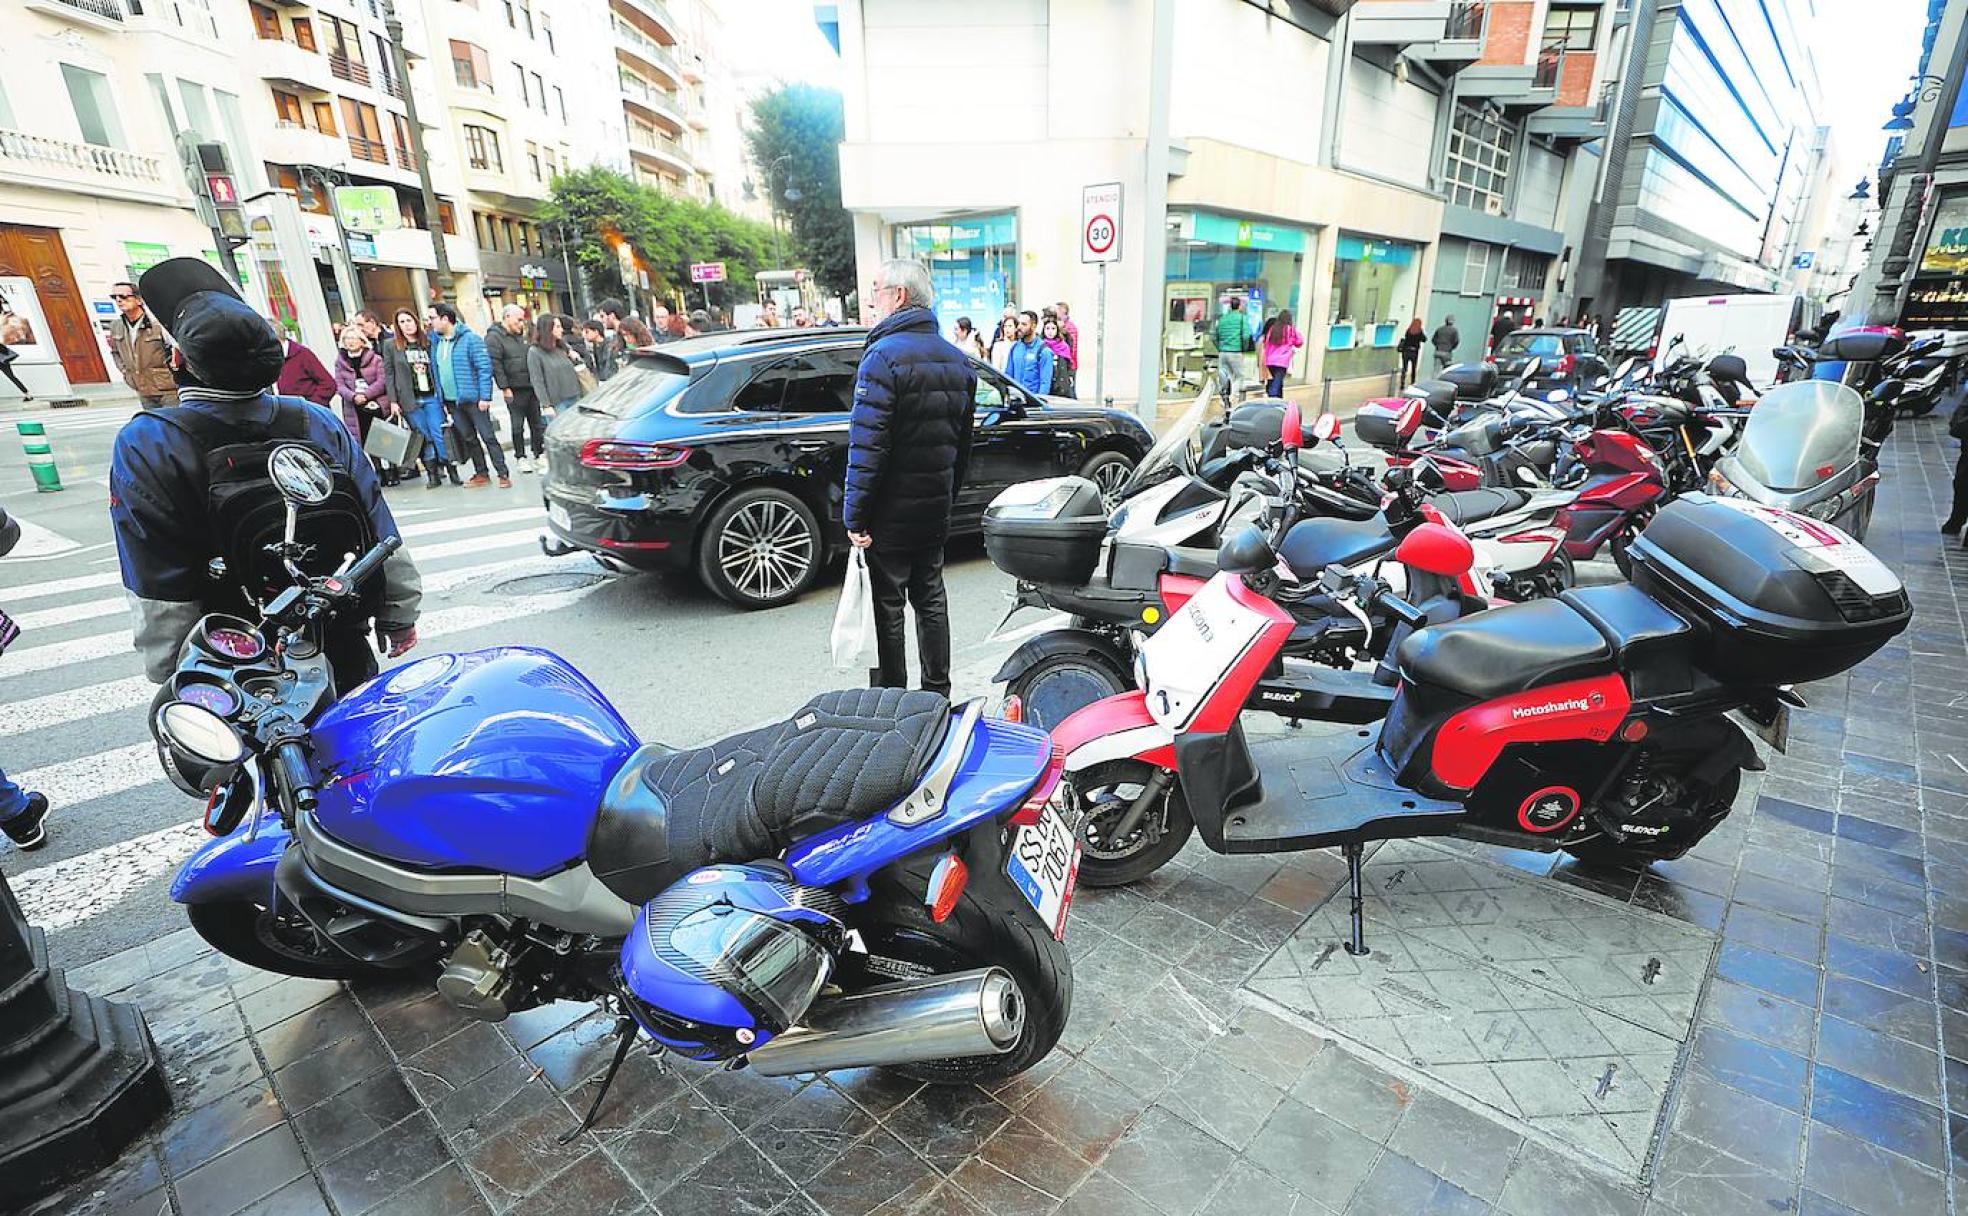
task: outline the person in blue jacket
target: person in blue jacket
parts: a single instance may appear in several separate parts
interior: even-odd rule
[[[907,688],[904,602],[915,607],[923,689],[947,695],[951,692],[949,622],[942,567],[953,506],[968,467],[977,381],[971,362],[939,333],[929,272],[918,262],[894,258],[878,269],[870,296],[874,322],[858,371],[851,415],[843,516],[850,541],[867,556],[877,634],[878,669],[871,674],[874,687]]]
[[[462,456],[470,457],[475,475],[465,483],[468,488],[488,485],[487,458],[488,451],[501,488],[510,488],[511,481],[504,451],[498,439],[491,411],[494,399],[501,397],[494,381],[490,356],[482,338],[461,321],[455,307],[442,301],[432,306],[433,355],[441,397],[455,425]]]
[[[172,258],[145,272],[139,288],[176,347],[179,406],[136,414],[116,435],[109,470],[110,514],[124,586],[132,609],[134,641],[153,683],[170,678],[181,644],[201,617],[212,611],[240,611],[225,582],[214,578],[218,530],[209,516],[206,455],[230,442],[251,443],[289,430],[351,478],[377,538],[400,534],[383,499],[379,478],[338,414],[300,398],[279,397],[271,392],[284,360],[283,343],[268,321],[244,303],[222,274],[201,258]],[[385,562],[374,627],[393,658],[414,646],[421,599],[421,579],[406,546]],[[325,642],[338,689],[349,689],[377,670],[376,654],[367,644],[368,621],[340,621]],[[204,446],[199,434],[219,435],[223,442]]]
[[[1056,356],[1038,335],[1038,315],[1030,309],[1019,313],[1017,336],[1008,355],[1005,370],[1011,380],[1039,397],[1050,393]]]

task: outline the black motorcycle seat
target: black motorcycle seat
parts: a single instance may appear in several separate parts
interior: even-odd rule
[[[1394,548],[1395,541],[1382,518],[1377,517],[1358,521],[1324,517],[1300,521],[1291,528],[1278,548],[1279,557],[1302,579],[1314,578],[1329,565],[1352,566]]]
[[[795,841],[841,824],[885,813],[922,780],[948,727],[950,704],[941,694],[897,689],[849,689],[818,694],[790,718],[694,749],[674,750],[651,744],[633,753],[606,792],[588,837],[589,867],[606,887],[630,904],[646,902],[690,870],[720,861],[748,861],[775,856]]]
[[[1529,502],[1530,496],[1526,491],[1508,487],[1484,487],[1471,490],[1440,492],[1430,496],[1428,501],[1442,512],[1443,516],[1452,523],[1465,524],[1479,521],[1520,508]]]
[[[1612,648],[1616,665],[1623,669],[1631,668],[1659,649],[1689,640],[1695,630],[1687,621],[1631,583],[1621,582],[1564,591],[1558,598],[1594,625]]]
[[[1397,655],[1401,676],[1410,683],[1443,689],[1481,702],[1542,685],[1604,673],[1613,668],[1613,649],[1599,629],[1578,610],[1559,600],[1543,599],[1501,607],[1413,633],[1400,645]]]

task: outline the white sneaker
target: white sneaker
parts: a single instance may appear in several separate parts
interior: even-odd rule
[[[516,459],[517,472],[532,474],[534,471],[531,459],[524,457],[520,457]]]

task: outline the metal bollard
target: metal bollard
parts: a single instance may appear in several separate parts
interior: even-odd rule
[[[57,492],[63,489],[44,423],[38,421],[22,420],[15,424],[38,492]]]

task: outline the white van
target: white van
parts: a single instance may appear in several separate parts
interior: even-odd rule
[[[1777,365],[1772,349],[1787,344],[1805,320],[1806,301],[1798,295],[1741,294],[1698,296],[1666,301],[1656,341],[1662,352],[1677,335],[1683,340],[1682,350],[1705,359],[1730,352],[1744,359],[1752,384],[1765,389],[1774,381]]]

